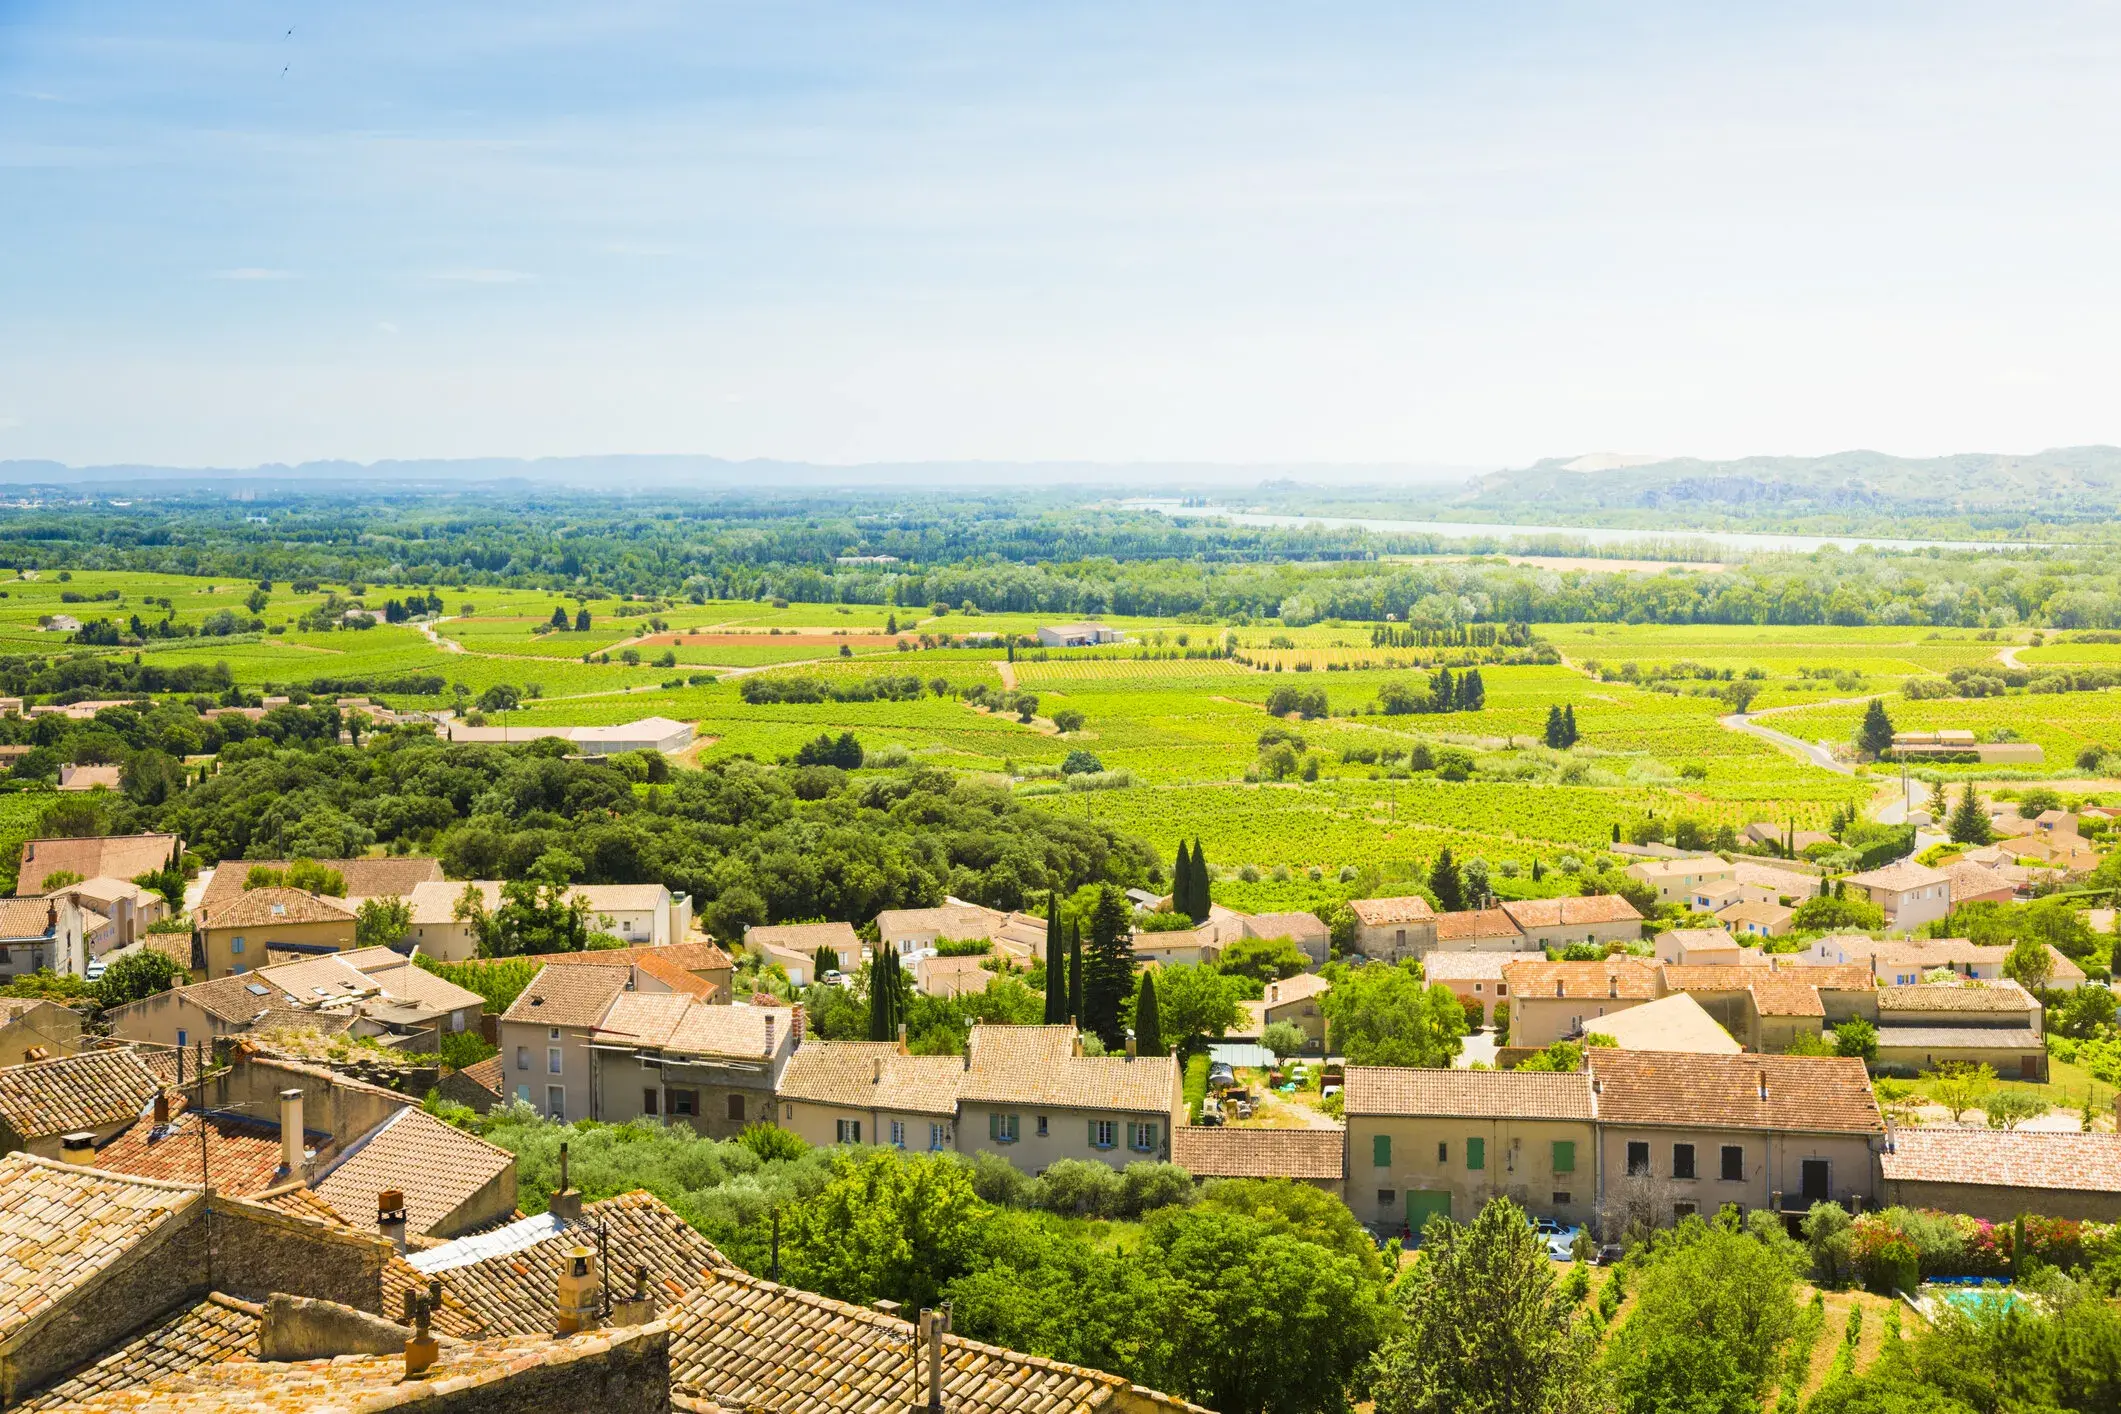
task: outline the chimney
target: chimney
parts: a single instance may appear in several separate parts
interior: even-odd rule
[[[634,1280],[631,1295],[622,1297],[614,1303],[612,1322],[613,1326],[628,1327],[648,1324],[655,1319],[656,1302],[648,1287],[648,1272],[646,1266],[637,1264],[634,1268]]]
[[[282,1158],[281,1156],[280,1176],[300,1176],[304,1161],[304,1093],[299,1087],[279,1091]]]
[[[873,1060],[873,1069],[872,1084],[881,1084],[881,1057],[875,1057]]]
[[[157,1129],[163,1129],[168,1126],[170,1118],[169,1098],[166,1091],[158,1091],[154,1098],[152,1114],[153,1126]]]
[[[1071,1044],[1072,1054],[1077,1057],[1081,1057],[1084,1053],[1081,1035],[1077,1030],[1073,1035]]]
[[[48,901],[45,935],[49,936],[57,933],[58,913],[56,901]]]
[[[431,1333],[432,1299],[427,1295],[408,1292],[405,1299],[414,1325],[414,1333],[404,1344],[406,1378],[410,1379],[422,1377],[439,1357],[439,1345]]]
[[[559,1186],[551,1195],[548,1201],[548,1211],[557,1219],[567,1222],[578,1222],[581,1218],[582,1201],[580,1192],[572,1187],[569,1174],[570,1166],[569,1145],[562,1141],[559,1154]]]
[[[407,1250],[407,1216],[405,1199],[401,1190],[380,1190],[378,1197],[378,1229],[380,1234],[392,1243],[398,1255],[403,1256]]]
[[[88,1131],[78,1131],[62,1135],[60,1160],[67,1163],[93,1167],[95,1156],[95,1135]]]
[[[906,1023],[902,1022],[897,1026],[897,1047],[901,1054],[908,1053],[908,1029]]]
[[[767,1011],[764,1018],[765,1034],[763,1054],[771,1056],[775,1049],[775,1043],[776,1015],[771,1011]]]
[[[594,1252],[589,1247],[577,1244],[565,1253],[557,1287],[555,1334],[565,1336],[597,1329],[600,1324],[598,1314],[599,1283]]]
[[[947,1303],[941,1308],[920,1313],[918,1326],[920,1338],[927,1344],[928,1368],[928,1396],[926,1406],[928,1414],[942,1414],[942,1337],[951,1327],[951,1309]]]
[[[1758,1075],[1758,1100],[1764,1103],[1769,1099],[1769,1087],[1766,1073],[1763,1069]]]
[[[1126,1041],[1126,1056],[1129,1061],[1134,1060],[1137,1056],[1137,1041],[1135,1035],[1129,1034]]]

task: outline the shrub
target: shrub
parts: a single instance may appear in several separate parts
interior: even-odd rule
[[[763,1161],[790,1160],[801,1158],[811,1147],[793,1132],[765,1122],[755,1122],[742,1129],[736,1140]]]
[[[1019,1208],[1030,1206],[1035,1182],[1003,1157],[984,1150],[977,1153],[970,1162],[972,1183],[976,1195],[984,1201],[1003,1207]]]
[[[1120,1176],[1121,1194],[1119,1208],[1120,1216],[1137,1218],[1155,1209],[1190,1203],[1197,1194],[1191,1175],[1177,1164],[1165,1162],[1137,1161],[1126,1165]]]
[[[1063,1158],[1050,1165],[1036,1183],[1035,1206],[1066,1216],[1089,1218],[1110,1217],[1120,1210],[1123,1199],[1123,1185],[1119,1174],[1105,1164],[1091,1160]]]
[[[1104,768],[1099,758],[1087,750],[1077,748],[1069,751],[1060,766],[1061,773],[1066,776],[1103,772]]]

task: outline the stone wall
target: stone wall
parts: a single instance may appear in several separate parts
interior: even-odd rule
[[[662,1414],[671,1408],[668,1329],[658,1324],[618,1342],[605,1351],[556,1364],[535,1364],[501,1379],[435,1395],[421,1405],[432,1414],[580,1414],[588,1409],[600,1414]]]
[[[2108,1192],[1894,1180],[1883,1182],[1883,1202],[1893,1205],[1957,1212],[1994,1222],[2009,1222],[2022,1213],[2062,1218],[2110,1222],[2121,1209],[2121,1196]]]
[[[381,1312],[383,1269],[392,1249],[384,1239],[286,1215],[258,1205],[216,1197],[212,1205],[211,1289],[255,1301],[275,1292],[325,1299],[372,1313]],[[199,1272],[203,1288],[207,1273]]]

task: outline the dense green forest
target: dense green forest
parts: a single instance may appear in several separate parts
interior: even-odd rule
[[[551,491],[512,496],[468,492],[449,499],[299,495],[247,503],[186,494],[115,505],[84,502],[0,510],[0,568],[141,570],[286,583],[317,581],[386,591],[500,585],[562,589],[592,599],[621,593],[691,600],[781,598],[793,601],[915,606],[974,604],[987,611],[1152,615],[1303,624],[1325,618],[1447,627],[1478,621],[2093,627],[2121,627],[2121,548],[2092,544],[2008,552],[1756,554],[1717,573],[1626,574],[1491,559],[1403,560],[1452,548],[1432,535],[1383,535],[1352,529],[1272,529],[1172,520],[1146,511],[1074,504],[1059,495],[1002,498],[981,493],[833,493],[786,501],[761,496],[617,497]],[[1548,545],[1547,554],[1582,554],[1584,545]]]

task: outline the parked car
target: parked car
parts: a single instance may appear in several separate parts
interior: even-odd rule
[[[1531,1218],[1529,1222],[1534,1232],[1544,1243],[1551,1260],[1563,1261],[1572,1260],[1575,1243],[1580,1229],[1551,1218]]]
[[[1597,1249],[1596,1260],[1597,1264],[1603,1266],[1612,1266],[1621,1261],[1625,1254],[1624,1249],[1619,1243],[1609,1243],[1601,1246]]]

